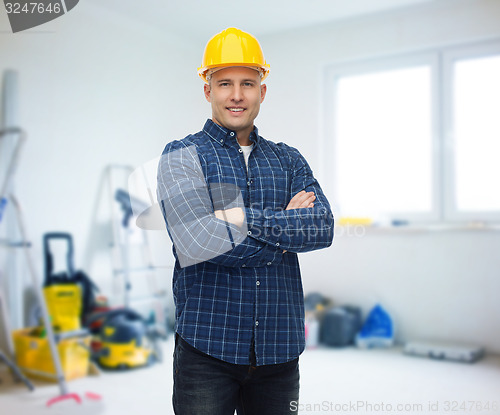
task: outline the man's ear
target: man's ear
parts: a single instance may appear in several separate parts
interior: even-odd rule
[[[210,92],[211,94],[211,88],[209,84],[204,84],[204,93],[205,97],[208,102],[211,102],[211,97]]]
[[[261,104],[263,102],[267,92],[267,86],[266,84],[262,84],[261,87],[261,102],[260,100]]]

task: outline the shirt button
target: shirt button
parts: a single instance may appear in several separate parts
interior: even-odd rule
[[[238,151],[241,153],[244,151],[240,148]]]
[[[269,266],[273,263],[270,262],[268,262],[267,265]]]
[[[220,143],[223,143],[223,139],[222,140],[221,138]]]
[[[247,185],[250,186],[252,182],[250,180],[249,182],[248,180]]]
[[[256,321],[255,324],[255,326],[258,326],[259,325],[259,321]]]
[[[280,246],[280,243],[278,242],[277,241],[276,246]]]
[[[250,231],[248,231],[247,234],[250,235],[253,233]]]
[[[257,281],[256,284],[258,286],[260,286],[260,281]]]
[[[234,136],[234,132],[231,132],[230,135],[232,138]]]
[[[242,267],[246,267],[246,264],[243,264]]]

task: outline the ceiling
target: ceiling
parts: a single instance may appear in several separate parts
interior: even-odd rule
[[[86,3],[92,3],[96,6],[105,8],[156,27],[167,32],[187,37],[195,41],[206,40],[214,34],[230,26],[238,27],[257,36],[284,31],[299,27],[312,26],[317,24],[379,12],[402,8],[437,0],[256,0],[246,1],[224,0],[213,1],[201,0],[150,0],[144,1],[122,0],[86,0]]]

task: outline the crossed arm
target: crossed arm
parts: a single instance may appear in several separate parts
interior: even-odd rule
[[[241,195],[228,205],[223,203],[224,209],[215,209],[200,164],[196,148],[192,145],[165,152],[162,157],[158,171],[158,197],[170,236],[173,242],[181,267],[187,266],[206,261],[232,267],[256,267],[280,263],[284,251],[303,252],[330,246],[333,236],[333,217],[328,203],[304,159],[298,156],[299,167],[294,169],[291,190],[295,193],[284,210],[258,209],[245,207]]]
[[[288,210],[304,208],[310,208],[314,207],[314,201],[316,198],[314,192],[306,192],[304,189],[292,197],[285,210]],[[235,225],[239,227],[243,226],[244,221],[245,217],[243,209],[239,208],[231,208],[226,210],[216,210],[214,213],[216,217],[221,220],[224,220]]]

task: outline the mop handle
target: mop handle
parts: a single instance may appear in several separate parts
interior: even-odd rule
[[[24,243],[23,247],[25,254],[29,272],[39,301],[45,327],[47,331],[47,335],[49,346],[56,372],[62,396],[68,393],[61,362],[57,349],[53,330],[44,296],[38,279],[34,260],[28,247],[28,244]],[[26,139],[26,134],[19,128],[6,128],[0,131],[0,137],[10,134],[19,134],[19,138],[15,145],[1,190],[0,197],[0,219],[7,202],[7,194],[15,173],[18,163],[22,145]],[[14,195],[9,195],[16,211],[20,231],[23,242],[28,241],[25,224],[21,207]]]
[[[54,331],[52,325],[45,299],[37,273],[34,260],[28,247],[25,243],[23,247],[29,272],[33,283],[40,307],[45,328],[47,333],[47,337],[54,366],[56,371],[56,375],[60,390],[62,395],[68,395],[68,390],[65,379],[61,361],[57,348]],[[18,222],[21,235],[23,242],[28,240],[22,209],[15,197],[11,196],[12,201],[17,211]]]
[[[7,135],[14,134],[18,134],[19,138],[16,142],[13,153],[8,166],[3,184],[0,190],[0,224],[7,204],[7,194],[15,173],[17,167],[22,145],[23,145],[26,140],[26,135],[21,129],[16,127],[0,130],[0,139]]]

